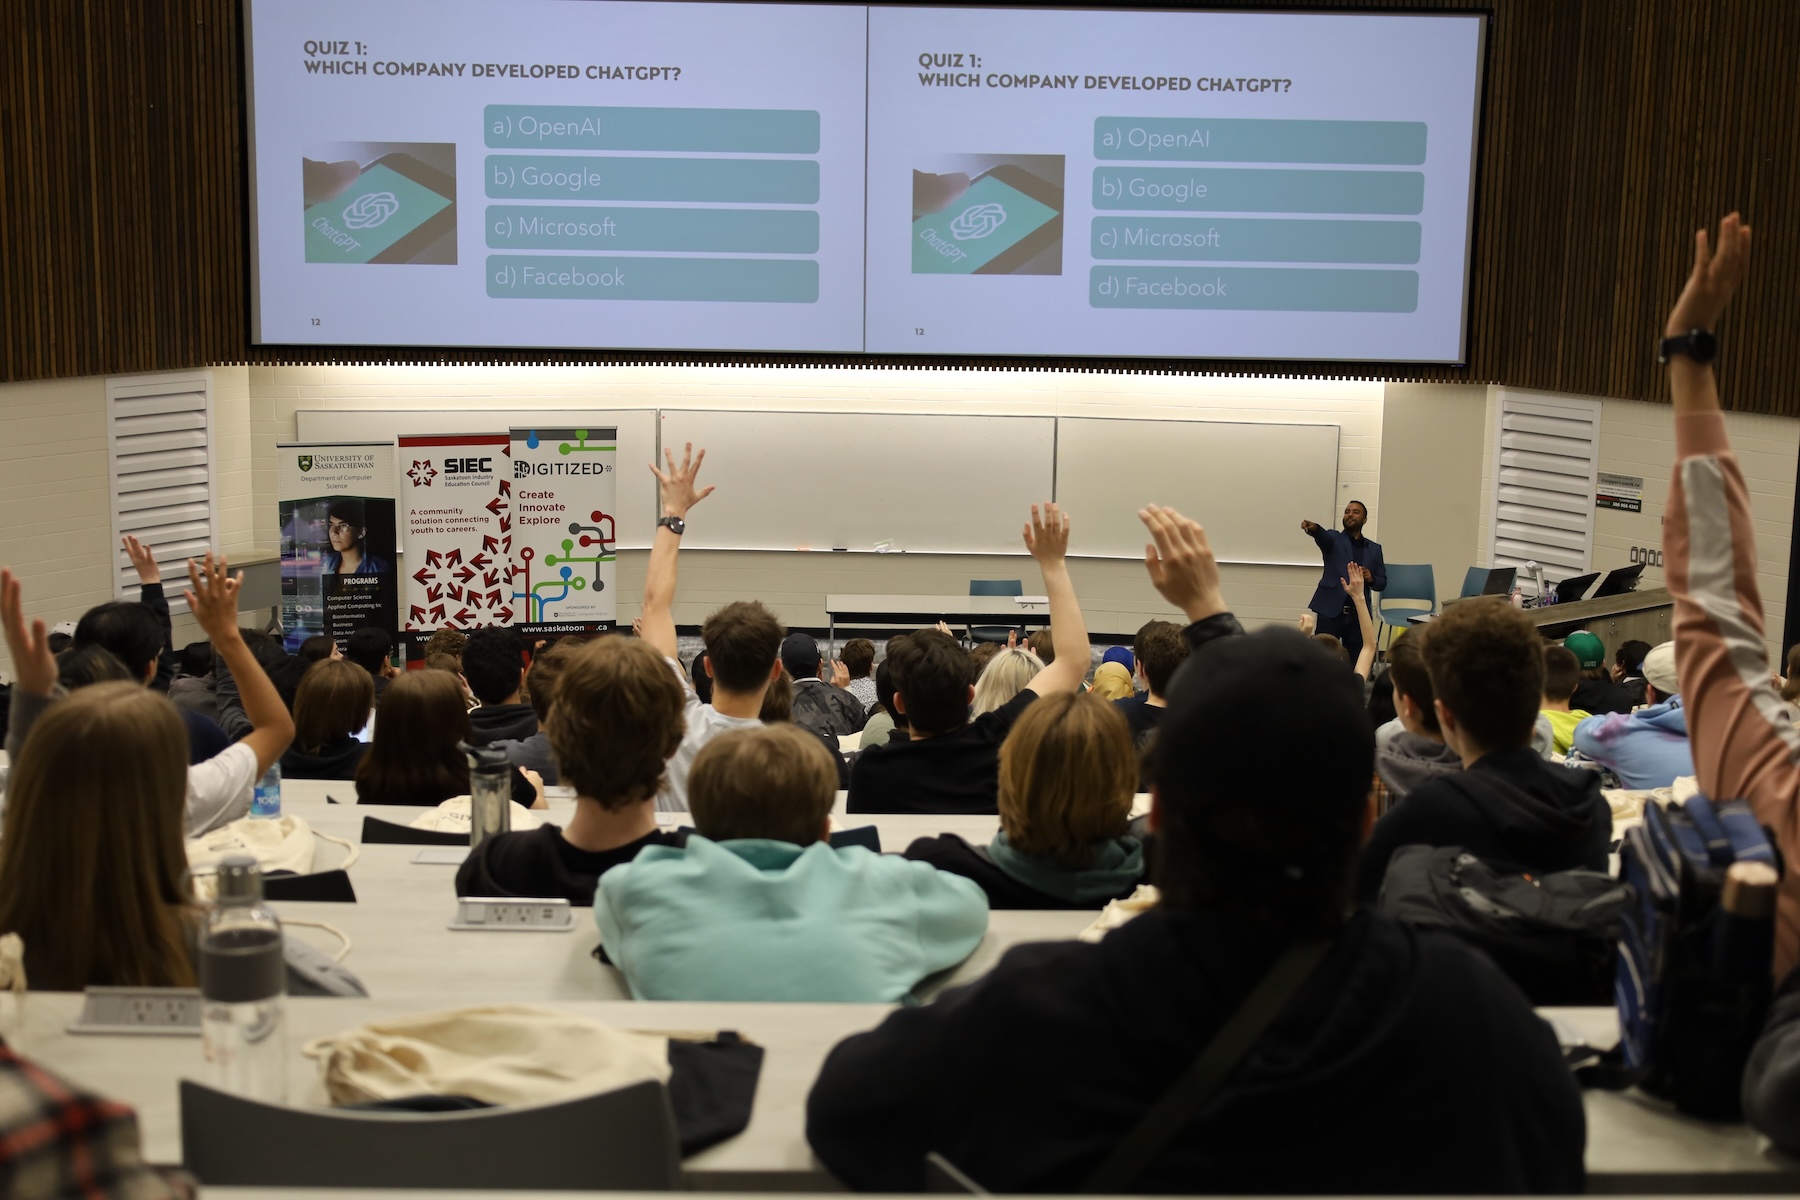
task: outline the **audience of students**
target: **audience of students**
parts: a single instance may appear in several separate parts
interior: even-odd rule
[[[904,715],[894,709],[894,690],[889,662],[883,661],[875,670],[876,705],[864,727],[858,746],[859,750],[866,750],[871,747],[909,739]],[[895,645],[891,639],[888,646]]]
[[[1552,727],[1554,752],[1565,756],[1569,753],[1576,725],[1593,714],[1571,706],[1571,699],[1582,677],[1576,655],[1563,646],[1546,645],[1544,649],[1545,675],[1544,692],[1540,711],[1543,718],[1549,721]]]
[[[543,726],[563,782],[576,790],[575,812],[566,830],[548,822],[534,830],[505,833],[488,838],[460,866],[455,881],[459,896],[562,898],[577,906],[592,906],[599,878],[650,845],[681,846],[683,836],[659,831],[656,821],[656,797],[670,758],[681,743],[689,697],[678,676],[672,676],[662,655],[644,640],[609,635],[587,643],[559,642],[533,661],[534,674],[543,662],[553,663]]]
[[[877,705],[877,694],[872,674],[874,667],[874,645],[868,638],[853,638],[846,642],[840,652],[840,659],[849,677],[843,687],[863,705],[866,718],[875,712]]]
[[[826,665],[815,639],[804,633],[789,633],[780,645],[779,658],[793,680],[792,720],[797,724],[833,738],[859,733],[866,722],[866,711],[861,702],[835,681],[829,684],[820,676]],[[846,668],[839,664],[835,672],[847,684]]]
[[[972,718],[996,711],[1017,696],[1043,668],[1044,664],[1028,649],[1010,647],[995,650],[976,678],[971,711]]]
[[[1623,685],[1617,670],[1609,671],[1606,664],[1604,644],[1598,636],[1586,630],[1569,634],[1562,645],[1576,657],[1581,677],[1570,699],[1571,707],[1594,714],[1613,713],[1627,713],[1643,702],[1641,686],[1636,689]]]
[[[1572,745],[1582,756],[1611,770],[1625,789],[1651,789],[1669,787],[1677,777],[1694,774],[1694,761],[1688,733],[1688,715],[1680,695],[1675,642],[1665,642],[1649,651],[1643,663],[1645,686],[1641,708],[1624,714],[1612,713],[1589,717],[1575,726]]]
[[[470,737],[469,714],[456,679],[438,670],[407,671],[394,678],[379,701],[372,740],[354,773],[359,804],[430,806],[470,793],[470,768],[466,752],[460,748]],[[514,766],[511,776],[512,799],[526,808],[543,806],[542,794],[534,780]]]
[[[652,846],[603,875],[593,903],[603,945],[638,999],[896,1002],[926,976],[959,963],[980,943],[987,925],[988,901],[971,881],[918,863],[857,847],[833,848],[827,840],[837,774],[815,735],[788,722],[748,730],[724,730],[699,751],[690,769],[687,792],[696,831],[684,847]]]
[[[468,633],[461,657],[462,675],[478,704],[469,714],[472,744],[482,745],[501,740],[523,740],[538,730],[538,713],[521,696],[524,676],[524,642],[519,631],[510,627],[483,627]]]
[[[1154,507],[1143,513],[1155,540],[1149,571],[1160,593],[1188,615],[1193,661],[1174,680],[1158,743],[1152,823],[1164,847],[1155,871],[1162,902],[1100,940],[1015,946],[980,982],[892,1014],[873,1031],[847,1038],[828,1055],[807,1103],[807,1140],[835,1177],[859,1191],[923,1191],[926,1154],[936,1151],[987,1191],[1077,1194],[1277,965],[1300,980],[1255,1049],[1162,1153],[1120,1190],[1177,1193],[1581,1192],[1584,1181],[1582,1101],[1551,1031],[1491,961],[1446,934],[1410,930],[1351,903],[1373,762],[1372,738],[1360,685],[1305,638],[1277,628],[1244,637],[1226,607],[1203,529],[1172,511]],[[1523,724],[1529,730],[1542,662],[1533,644]],[[1445,1079],[1482,1080],[1480,1087],[1445,1087]],[[1306,754],[1294,754],[1295,730],[1304,730]]]
[[[1127,834],[1138,768],[1128,725],[1114,705],[1093,694],[1054,693],[1031,705],[1020,717],[1000,749],[998,788],[999,832],[988,845],[978,847],[951,833],[913,841],[904,856],[969,878],[983,888],[993,909],[1095,909],[1130,895],[1145,879],[1147,867],[1144,844]]]
[[[366,626],[353,631],[343,644],[344,657],[371,674],[378,702],[389,683],[398,673],[389,659],[393,651],[392,637],[387,631],[376,627]]]
[[[368,749],[368,744],[356,737],[367,727],[374,701],[373,681],[365,671],[351,663],[330,657],[314,663],[305,673],[297,691],[294,709],[294,741],[280,760],[282,778],[351,780]]]

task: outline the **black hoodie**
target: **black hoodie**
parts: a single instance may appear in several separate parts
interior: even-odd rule
[[[290,747],[280,758],[282,778],[316,780],[353,780],[358,766],[368,750],[368,744],[347,736],[314,752],[303,751],[297,744]]]
[[[1607,870],[1612,817],[1597,773],[1549,764],[1528,747],[1489,752],[1466,770],[1444,775],[1420,785],[1375,824],[1363,852],[1358,880],[1358,898],[1372,902],[1378,895],[1393,851],[1406,845],[1459,846],[1484,861],[1533,873],[1576,869]]]
[[[597,852],[581,851],[564,839],[558,826],[547,824],[536,829],[501,834],[488,838],[460,865],[455,882],[457,896],[493,897],[566,898],[573,906],[592,907],[599,876],[612,867],[631,860],[647,845],[684,846],[686,833],[657,830],[643,838],[611,850]]]
[[[527,739],[538,731],[538,720],[536,712],[530,704],[511,704],[483,705],[468,712],[471,733],[470,742],[474,745],[483,745],[494,741]]]
[[[1581,1098],[1550,1030],[1491,962],[1445,933],[1413,931],[1365,910],[1340,931],[1334,948],[1222,1089],[1130,1189],[1137,1192],[1250,1194],[1577,1193],[1583,1191],[1585,1123]],[[852,1189],[890,1192],[922,1189],[924,1154],[935,1150],[992,1192],[1076,1193],[1105,1156],[1188,1066],[1282,951],[1280,935],[1236,916],[1155,909],[1110,933],[1099,943],[1038,943],[1013,948],[987,978],[926,1005],[899,1009],[872,1031],[851,1037],[830,1052],[807,1102],[807,1139],[828,1169]]]

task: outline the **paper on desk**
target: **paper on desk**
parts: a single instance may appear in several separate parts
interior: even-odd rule
[[[1023,595],[1014,597],[1020,606],[1041,605],[1047,605],[1049,598],[1047,595]]]

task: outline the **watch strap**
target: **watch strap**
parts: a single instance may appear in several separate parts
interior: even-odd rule
[[[1684,356],[1701,365],[1710,363],[1716,355],[1717,344],[1715,335],[1710,330],[1694,329],[1682,334],[1663,338],[1659,344],[1658,362],[1666,364],[1673,356]]]
[[[680,537],[685,532],[685,522],[683,518],[664,515],[656,522],[657,526],[667,528]]]

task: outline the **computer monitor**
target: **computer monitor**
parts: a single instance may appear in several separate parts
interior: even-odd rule
[[[1625,594],[1636,590],[1637,583],[1644,569],[1644,564],[1639,563],[1625,567],[1614,569],[1608,573],[1594,593],[1594,598],[1598,598]]]
[[[1586,592],[1600,576],[1600,572],[1594,572],[1564,579],[1551,587],[1557,603],[1565,603],[1582,599]]]
[[[1510,593],[1515,583],[1517,569],[1512,567],[1490,569],[1479,595],[1505,595]]]

